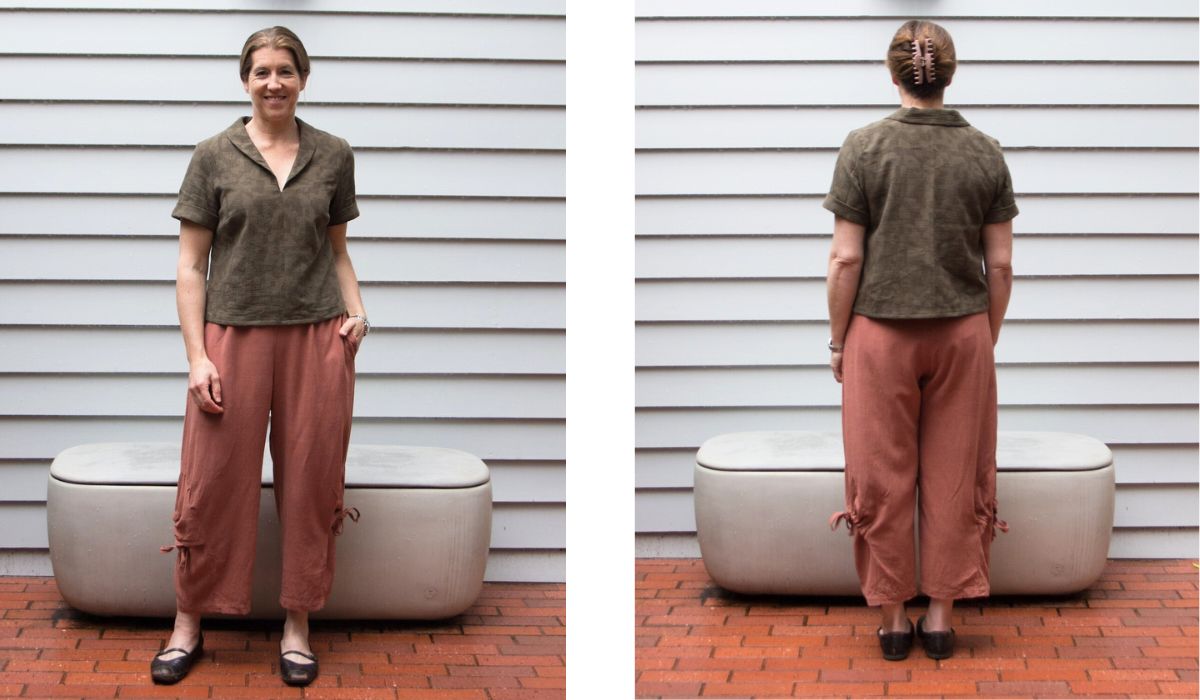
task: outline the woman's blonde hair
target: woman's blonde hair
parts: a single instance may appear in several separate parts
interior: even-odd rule
[[[889,70],[900,87],[913,96],[924,98],[940,95],[955,73],[957,63],[954,43],[948,31],[936,23],[922,20],[912,20],[902,24],[891,40],[886,59]]]
[[[252,54],[257,50],[263,48],[270,48],[287,49],[292,53],[295,65],[302,78],[307,78],[311,67],[309,58],[303,44],[297,35],[286,27],[278,26],[272,26],[255,32],[249,36],[242,49],[240,60],[240,76],[243,82],[247,81],[252,67]]]

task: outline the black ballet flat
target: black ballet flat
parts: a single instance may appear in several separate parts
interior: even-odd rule
[[[190,651],[177,647],[165,649],[157,653],[151,661],[151,676],[154,683],[167,685],[177,683],[186,676],[194,664],[203,654],[203,634],[201,633],[195,647]],[[170,659],[164,659],[160,657],[172,652],[183,652],[182,656]]]
[[[918,621],[916,629],[927,656],[932,659],[946,659],[953,655],[955,644],[955,635],[954,630],[931,632],[924,629],[925,616],[923,614]]]
[[[318,672],[318,665],[315,655],[297,650],[289,650],[280,654],[280,671],[283,681],[290,686],[306,686],[316,679]],[[296,654],[313,662],[308,664],[294,662],[286,658],[289,654]]]
[[[910,621],[908,632],[885,632],[881,626],[877,632],[883,656],[886,660],[897,661],[906,659],[909,654],[913,640],[913,626]]]

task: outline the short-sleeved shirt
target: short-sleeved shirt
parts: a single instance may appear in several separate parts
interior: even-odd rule
[[[274,325],[308,323],[329,319],[346,311],[337,278],[327,228],[358,217],[355,194],[353,153],[346,141],[299,121],[299,145],[297,157],[283,189],[246,132],[244,116],[224,131],[197,144],[171,216],[190,221],[214,232],[206,291],[205,320],[222,325]]]
[[[983,265],[982,225],[1010,220],[1017,215],[1010,175],[998,142],[973,127],[955,110],[904,108],[879,121],[849,133],[839,153],[831,188],[822,205],[836,214],[865,227],[863,268],[853,312],[876,318],[954,318],[988,309],[988,291]]]

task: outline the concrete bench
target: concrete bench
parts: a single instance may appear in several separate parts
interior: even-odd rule
[[[715,582],[723,588],[740,593],[808,595],[861,595],[850,540],[844,528],[832,533],[827,522],[831,514],[844,509],[844,459],[840,434],[797,431],[767,431],[725,434],[704,442],[697,455],[694,492],[697,533],[704,564]],[[1103,443],[1082,435],[1044,432],[1001,432],[998,441],[997,497],[1000,517],[1008,522],[1011,531],[999,534],[993,542],[990,573],[993,594],[1057,594],[1081,591],[1097,580],[1106,563],[1114,512],[1114,471],[1111,452]]]
[[[347,464],[344,503],[361,511],[358,523],[347,522],[338,539],[334,585],[326,607],[313,617],[345,619],[434,619],[455,616],[473,604],[481,589],[490,541],[492,503],[489,470],[481,460],[465,452],[444,448],[351,445]],[[59,591],[70,606],[97,615],[174,616],[175,604],[172,574],[175,554],[162,554],[158,548],[172,541],[172,520],[179,466],[178,443],[109,443],[77,446],[61,452],[50,467],[47,509],[50,556]],[[280,588],[279,525],[273,498],[269,457],[264,465],[251,617],[282,617],[277,600]]]

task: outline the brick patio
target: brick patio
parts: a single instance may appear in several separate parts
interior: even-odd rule
[[[938,697],[1148,697],[1170,695],[1197,698],[1197,570],[1190,560],[1111,560],[1097,584],[1077,596],[1006,597],[956,606],[954,622],[959,642],[955,657],[938,662],[926,658],[917,643],[907,661],[889,662],[881,658],[875,635],[879,614],[860,599],[736,596],[715,587],[700,560],[646,559],[637,563],[637,697],[858,697],[879,696]],[[914,620],[923,610],[920,601],[908,610]]]
[[[321,677],[307,689],[287,688],[277,676],[279,624],[240,620],[205,621],[205,655],[185,680],[173,688],[153,686],[148,671],[150,658],[170,636],[167,620],[91,617],[74,611],[63,602],[52,578],[0,578],[0,697],[111,698],[147,697],[226,698],[288,698],[529,700],[565,697],[565,586],[558,584],[486,584],[476,605],[455,619],[432,622],[312,622],[310,642],[321,663]]]

